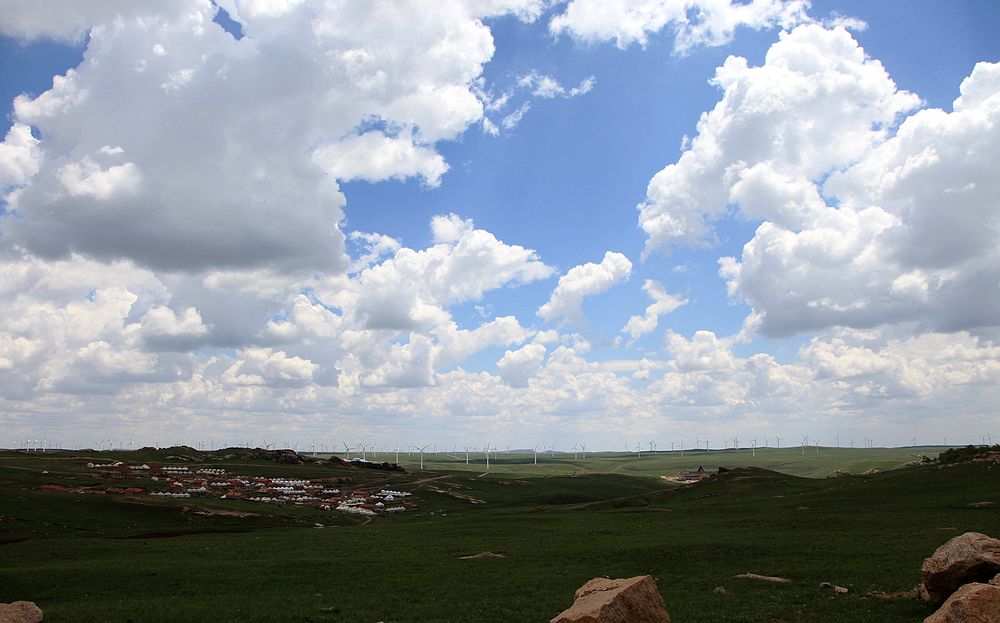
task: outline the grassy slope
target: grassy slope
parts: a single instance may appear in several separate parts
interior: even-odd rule
[[[675,621],[876,621],[886,623],[919,620],[931,611],[915,601],[886,602],[863,597],[868,590],[905,590],[918,583],[921,560],[946,539],[969,529],[1000,535],[1000,469],[978,464],[898,470],[867,477],[813,480],[760,470],[742,470],[693,487],[673,488],[659,479],[612,474],[530,478],[453,474],[414,486],[424,501],[422,512],[359,525],[337,515],[289,511],[248,519],[212,518],[182,512],[180,504],[138,508],[115,498],[46,494],[32,489],[33,477],[0,458],[0,534],[30,539],[1,545],[0,600],[33,599],[45,609],[47,621],[171,621],[194,620],[284,621],[544,621],[570,604],[573,591],[592,576],[654,575]],[[152,527],[156,530],[258,528],[250,532],[198,534],[176,538],[122,538]],[[785,587],[732,578],[743,571],[787,576],[795,582]],[[504,552],[505,559],[459,560],[459,556],[484,551]],[[846,596],[817,588],[825,580],[851,588]],[[432,491],[431,487],[486,501],[477,505]],[[331,525],[335,517],[341,524],[323,529],[309,528],[316,519]],[[315,475],[317,467],[297,466],[301,475]],[[403,482],[437,475],[398,476]],[[985,500],[996,506],[969,507]],[[712,590],[725,585],[727,596]]]

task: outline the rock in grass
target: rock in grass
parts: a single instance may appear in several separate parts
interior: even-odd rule
[[[663,600],[657,589],[655,580],[649,575],[622,579],[595,578],[589,581],[576,591],[574,604],[551,620],[550,623],[670,623],[670,618]]]
[[[934,614],[924,620],[924,623],[995,623],[1000,620],[1000,588],[991,584],[971,583],[963,586],[950,596]]]
[[[0,603],[0,623],[39,623],[43,621],[43,612],[35,603],[28,601],[18,601],[11,603]]]
[[[968,532],[950,540],[938,548],[931,557],[925,559],[922,568],[922,577],[921,596],[926,602],[941,603],[964,584],[987,581],[1000,571],[1000,540],[975,532]]]

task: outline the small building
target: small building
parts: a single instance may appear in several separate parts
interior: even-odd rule
[[[699,466],[697,470],[693,472],[687,471],[683,471],[678,475],[677,479],[682,482],[699,482],[712,476],[710,473],[704,470],[703,466]]]

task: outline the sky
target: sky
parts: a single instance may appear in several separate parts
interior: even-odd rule
[[[1000,434],[1000,7],[987,1],[884,3],[814,0],[443,0],[436,2],[269,0],[7,1],[0,17],[0,100],[5,108],[0,147],[0,447],[128,445],[400,446],[626,449],[641,445],[819,444],[840,446],[980,443]]]

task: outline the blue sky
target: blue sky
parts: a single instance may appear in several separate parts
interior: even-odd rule
[[[217,27],[219,7],[204,0],[177,0],[156,8],[111,2],[94,9],[56,2],[57,19],[29,2],[0,20],[0,99],[9,104],[0,172],[7,212],[0,217],[9,320],[0,326],[0,395],[11,440],[40,436],[89,442],[118,435],[252,439],[280,433],[290,439],[469,440],[487,435],[517,445],[545,436],[563,445],[636,435],[728,436],[875,435],[889,444],[954,436],[976,441],[998,421],[997,193],[982,163],[999,150],[996,130],[965,130],[997,113],[1000,9],[992,2],[908,3],[762,1],[752,4],[649,2],[641,14],[629,3],[501,1],[490,8],[457,2],[399,8],[403,29],[376,3],[324,8],[310,2],[221,2],[246,35],[238,43]],[[378,234],[385,247],[360,265],[359,234]],[[965,79],[976,100],[960,112],[952,106]],[[651,287],[668,297],[654,313]],[[75,71],[57,90],[52,79]]]

